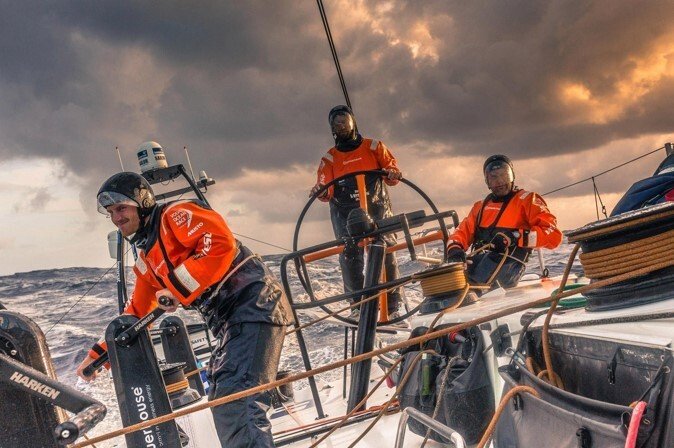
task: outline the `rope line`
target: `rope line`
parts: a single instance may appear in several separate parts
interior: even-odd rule
[[[549,340],[549,326],[552,316],[556,309],[560,298],[558,294],[551,294],[557,298],[551,301],[551,305],[547,312],[542,332],[542,341],[545,364],[546,369],[540,373],[545,372],[551,384],[563,389],[563,385],[561,379],[555,373],[553,369]],[[576,243],[570,255],[558,290],[563,291],[568,280],[573,263],[580,248],[580,243]]]
[[[384,404],[382,409],[373,420],[349,446],[349,448],[356,447],[358,443],[376,424],[381,418],[387,410],[399,396],[398,390],[403,388],[411,376],[414,369],[413,369],[422,357],[423,353],[436,353],[431,350],[424,350],[417,354],[411,363],[405,375],[402,379],[399,386],[388,401]]]
[[[598,188],[596,184],[595,178],[593,175],[592,179],[595,202],[595,206],[597,215],[597,220],[601,219],[600,218],[599,213],[599,205],[601,205],[601,211],[605,218],[608,218],[606,210],[606,207],[601,198]]]
[[[623,163],[615,166],[585,179],[580,180],[570,184],[560,187],[545,193],[540,196],[544,196],[558,192],[571,187],[591,180],[595,178],[608,173],[638,160],[642,158],[646,157],[659,151],[665,149],[665,145],[661,147],[656,149]]]
[[[168,394],[169,394],[182,390],[187,389],[189,386],[188,380],[186,378],[184,379],[172,384],[166,385],[166,390]]]
[[[308,378],[325,372],[370,359],[388,352],[424,343],[429,340],[434,339],[516,313],[549,302],[553,297],[547,296],[497,311],[493,313],[397,343],[356,356],[319,367],[249,389],[222,397],[162,416],[107,433],[74,445],[70,448],[82,448],[86,446],[136,431],[196,412],[213,407],[218,406],[276,388],[276,387]],[[586,292],[598,288],[607,286],[644,275],[653,271],[674,265],[670,262],[664,262],[653,266],[636,270],[592,283],[575,289],[558,293],[554,298],[559,299]]]
[[[402,361],[404,359],[401,357],[393,363],[393,365],[386,371],[384,375],[362,400],[356,404],[352,410],[348,413],[329,431],[312,444],[309,448],[315,448],[317,446],[345,424],[351,416],[355,414],[361,406],[365,404],[366,402],[383,383],[386,379]],[[381,412],[385,412],[388,408],[388,406],[392,401],[390,400],[382,406]],[[414,365],[419,357],[420,358],[421,352],[413,362]],[[402,379],[406,382],[408,375]],[[369,429],[365,430],[369,432]],[[359,440],[358,438],[355,442]]]
[[[515,386],[502,398],[496,411],[486,430],[476,448],[484,448],[492,437],[496,424],[509,400],[516,395],[520,393],[529,393],[537,398],[541,398],[539,394],[536,390],[529,386]]]
[[[348,306],[327,314],[305,324],[299,326],[287,331],[285,334],[286,336],[309,327],[320,322],[325,320],[331,317],[335,317],[345,311],[358,307],[364,303],[374,300],[379,298],[382,291],[380,291],[371,296],[370,296]],[[399,288],[413,281],[414,280],[409,280],[411,281],[394,286],[383,291],[383,292],[387,293]]]

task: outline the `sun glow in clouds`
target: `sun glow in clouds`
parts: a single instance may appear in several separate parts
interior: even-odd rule
[[[622,64],[625,68],[624,72],[605,95],[596,94],[583,80],[561,80],[558,85],[558,98],[561,104],[565,106],[574,113],[573,123],[590,122],[594,124],[606,124],[623,116],[629,108],[638,103],[647,95],[654,91],[662,83],[667,81],[671,82],[674,78],[674,45],[671,39],[664,43],[656,44],[650,53],[642,56],[629,56]]]

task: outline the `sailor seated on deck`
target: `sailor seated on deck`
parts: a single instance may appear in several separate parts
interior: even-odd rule
[[[469,283],[473,285],[488,283],[506,254],[506,259],[491,283],[494,288],[498,286],[507,288],[515,286],[524,272],[525,264],[532,249],[544,247],[550,249],[558,247],[562,239],[562,233],[557,227],[556,218],[548,209],[546,203],[538,194],[520,189],[514,185],[515,178],[512,163],[508,157],[503,155],[493,155],[486,159],[483,168],[486,183],[491,192],[484,200],[476,202],[468,215],[451,236],[448,242],[448,262],[466,262],[466,252],[471,245],[473,251],[487,246],[487,249],[474,254],[468,262],[467,272]]]

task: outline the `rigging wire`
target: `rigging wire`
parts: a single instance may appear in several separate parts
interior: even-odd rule
[[[346,85],[335,46],[325,10],[322,0],[317,0],[317,4],[326,35],[330,48],[333,59],[347,106],[353,111],[353,108],[351,104]]]
[[[666,148],[663,146],[656,149],[637,157],[608,169],[585,179],[580,180],[570,184],[560,187],[545,193],[540,196],[545,196],[571,187],[591,180],[594,181],[594,177],[595,178],[608,173],[614,170],[624,166],[655,153]]]
[[[291,250],[277,245],[260,240],[252,237],[234,232],[231,233],[233,234],[240,237],[249,239],[263,244],[283,250],[287,252],[291,252]]]
[[[600,219],[599,212],[599,205],[601,205],[601,211],[605,218],[608,218],[606,210],[606,207],[602,200],[597,186],[595,181],[595,177],[592,177],[593,188],[594,192],[595,204],[597,219],[598,220]]]
[[[102,274],[98,278],[89,288],[85,293],[81,295],[78,299],[67,311],[63,313],[61,317],[45,332],[45,336],[58,324],[66,317],[69,313],[93,288],[97,286],[104,277],[106,275],[115,267],[117,266],[117,262],[116,262],[111,266]],[[130,247],[125,253],[126,256],[131,248]]]

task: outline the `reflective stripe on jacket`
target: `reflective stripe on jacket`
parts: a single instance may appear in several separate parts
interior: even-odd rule
[[[542,197],[535,193],[523,190],[517,190],[509,201],[505,202],[506,206],[497,223],[494,222],[502,208],[504,202],[498,202],[488,199],[483,208],[483,201],[479,201],[474,204],[470,212],[451,236],[448,244],[458,243],[465,251],[475,242],[478,227],[485,228],[491,227],[520,232],[520,237],[517,243],[518,247],[531,248],[543,248],[553,249],[559,246],[562,240],[562,233],[557,227],[556,217],[551,213]],[[482,214],[479,224],[477,220],[481,209]]]

